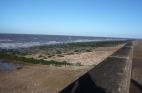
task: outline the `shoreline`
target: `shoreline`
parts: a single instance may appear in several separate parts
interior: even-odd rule
[[[4,72],[0,71],[1,72],[0,77],[0,92],[5,93],[14,93],[18,92],[27,93],[33,92],[34,93],[57,93],[59,92],[74,81],[87,72],[95,66],[92,64],[98,64],[103,60],[116,51],[125,45],[127,43],[123,43],[121,44],[109,47],[98,47],[92,48],[92,50],[88,52],[87,51],[78,53],[70,55],[64,55],[64,57],[55,56],[49,58],[53,59],[52,58],[55,60],[55,57],[58,62],[62,59],[65,60],[70,60],[72,59],[73,62],[76,62],[73,60],[77,58],[79,59],[81,64],[85,64],[85,65],[81,66],[65,66],[61,65],[59,66],[45,65],[39,64],[23,63],[27,65],[21,69],[14,69],[13,71],[9,71],[7,70]],[[85,48],[83,49],[88,49],[88,47],[76,47],[73,49],[80,49]],[[92,61],[90,60],[94,61],[94,63],[88,63],[92,65],[86,65],[87,64],[85,63]],[[58,48],[56,47],[60,48],[61,47],[55,46],[47,49]],[[96,62],[95,59],[99,59],[101,60],[96,60]],[[40,54],[37,51],[38,55]],[[82,62],[83,60],[84,62],[84,63]],[[40,48],[39,50],[41,51]],[[43,49],[42,51],[44,52]],[[24,62],[19,62],[22,63]],[[65,47],[64,49],[66,49]],[[69,57],[70,59],[68,59]],[[77,62],[79,62],[78,60]]]
[[[58,65],[95,65],[99,64],[99,63],[112,54],[120,48],[124,46],[125,45],[127,41],[114,41],[116,42],[109,41],[105,41],[107,42],[83,42],[75,43],[61,44],[51,45],[45,46],[47,45],[41,46],[37,46],[28,48],[24,48],[13,50],[12,49],[8,50],[1,50],[1,53],[0,58],[12,60],[27,62],[31,63],[40,64],[38,63],[45,64],[49,64],[49,65],[53,63],[53,64]],[[2,57],[5,56],[4,58]]]

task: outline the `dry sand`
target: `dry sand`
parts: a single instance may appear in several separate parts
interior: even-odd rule
[[[11,71],[0,71],[0,93],[56,93],[58,92],[74,81],[92,68],[94,66],[60,66],[62,67],[43,65],[32,65],[30,64],[19,70],[15,69]],[[88,52],[76,55],[67,55],[64,57],[60,57],[54,58],[54,60],[61,61],[65,61],[73,63],[79,62],[84,65],[95,65],[99,63],[117,50],[125,44],[122,44],[116,47],[109,47],[97,48],[92,51],[93,52]]]
[[[63,89],[64,88],[72,82],[74,81],[86,72],[92,68],[93,67],[85,66],[78,67],[76,66],[66,66],[58,67],[54,66],[40,65],[33,65],[31,66],[27,66],[24,68],[20,70],[16,70],[16,69],[13,71],[6,71],[5,73],[1,72],[0,77],[0,93],[56,93]]]
[[[81,63],[81,65],[96,65],[103,61],[105,59],[116,51],[123,46],[124,46],[124,44],[120,44],[115,47],[100,47],[92,49],[92,52],[76,53],[73,54],[75,55],[64,55],[64,57],[52,56],[54,57],[43,59],[45,60],[49,60],[47,61],[54,60],[58,62],[62,62],[64,61],[75,64],[77,63]],[[24,56],[30,58],[32,57],[36,59],[39,59],[37,58],[41,55],[47,56],[45,55],[41,52],[38,52],[40,53],[29,55]]]
[[[92,52],[88,52],[72,55],[65,55],[64,57],[60,57],[56,56],[51,58],[45,59],[48,60],[50,61],[51,60],[59,61],[62,62],[62,61],[66,61],[70,63],[81,63],[83,65],[96,65],[103,61],[105,59],[116,51],[123,46],[125,45],[123,44],[121,44],[115,47],[101,47],[93,49]]]

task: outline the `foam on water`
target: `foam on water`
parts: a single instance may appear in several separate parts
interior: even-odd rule
[[[30,41],[32,42],[20,43],[0,43],[0,48],[5,49],[12,49],[25,48],[37,46],[47,45],[56,44],[61,44],[62,42],[53,41],[49,41],[44,43],[38,42],[34,42]],[[82,42],[93,42],[106,41],[114,41],[112,40],[103,40],[99,39],[93,40],[84,39],[81,39],[77,40],[73,40],[72,43],[75,42],[73,43]],[[69,41],[67,41],[63,43],[70,43],[69,42]]]
[[[3,49],[11,49],[24,48],[32,47],[37,46],[47,45],[56,44],[62,43],[63,42],[50,41],[49,42],[43,43],[38,42],[34,42],[20,43],[0,43],[0,47]]]
[[[69,37],[70,36],[66,36],[50,35],[28,35],[18,34],[20,35],[16,34],[0,34],[0,48],[5,49],[10,49],[25,48],[36,46],[48,45],[55,44],[65,43],[74,42],[93,42],[106,41],[121,40],[127,40],[125,39],[115,38],[111,38],[97,37],[93,37],[77,36],[71,36],[70,40]]]
[[[14,40],[8,39],[0,39],[0,43],[2,41],[12,41]]]

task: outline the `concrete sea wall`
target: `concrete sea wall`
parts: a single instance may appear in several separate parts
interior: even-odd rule
[[[59,92],[62,93],[129,93],[129,91],[131,75],[132,62],[133,56],[134,42],[129,42],[123,47],[107,58],[105,60],[85,74],[68,86],[61,91]]]

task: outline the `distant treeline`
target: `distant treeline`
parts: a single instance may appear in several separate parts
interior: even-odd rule
[[[29,63],[38,64],[51,65],[49,64],[58,65],[73,65],[70,63],[65,62],[67,61],[60,62],[54,61],[55,60],[47,61],[46,61],[42,59],[36,59],[32,58],[20,57],[13,55],[15,56],[3,53],[0,53],[0,59],[4,59],[14,61],[26,62]]]

